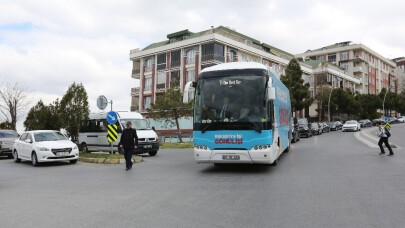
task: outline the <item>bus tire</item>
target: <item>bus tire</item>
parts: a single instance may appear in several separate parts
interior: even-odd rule
[[[153,152],[148,152],[149,156],[155,156],[157,153],[157,151],[151,151]]]
[[[277,160],[273,160],[275,161],[271,164],[269,165],[273,166],[277,166],[277,162],[278,164]]]
[[[89,151],[87,146],[86,143],[82,143],[81,146],[82,152],[84,153],[88,153]]]

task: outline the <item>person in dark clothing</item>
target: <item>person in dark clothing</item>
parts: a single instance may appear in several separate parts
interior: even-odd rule
[[[119,144],[120,148],[124,149],[124,155],[126,162],[126,170],[127,170],[131,169],[133,164],[132,159],[132,155],[134,151],[138,146],[138,137],[135,129],[132,128],[132,124],[129,120],[127,123],[126,121],[126,128],[123,130]]]
[[[377,134],[380,138],[378,144],[380,148],[380,155],[385,154],[384,148],[382,147],[383,142],[388,149],[390,153],[389,152],[388,156],[393,156],[394,154],[392,149],[388,141],[388,137],[386,131],[385,126],[382,126],[378,121],[377,124],[378,130]]]

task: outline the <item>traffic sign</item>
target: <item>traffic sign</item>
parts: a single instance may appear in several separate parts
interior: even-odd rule
[[[107,113],[107,122],[110,124],[115,124],[117,122],[118,118],[118,116],[116,112],[112,111],[111,111]]]
[[[107,106],[108,102],[106,97],[104,95],[100,95],[97,99],[97,107],[102,110],[104,110]]]
[[[108,126],[108,133],[107,137],[109,142],[114,142],[118,140],[118,135],[117,130],[118,128],[116,124],[111,124],[109,125]]]

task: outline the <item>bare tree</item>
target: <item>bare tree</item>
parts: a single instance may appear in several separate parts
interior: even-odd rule
[[[8,83],[2,88],[0,88],[0,112],[4,117],[6,121],[10,123],[12,129],[16,130],[16,123],[21,117],[25,115],[25,111],[31,100],[28,95],[29,95],[29,91],[24,87],[20,86],[16,83],[12,86]]]

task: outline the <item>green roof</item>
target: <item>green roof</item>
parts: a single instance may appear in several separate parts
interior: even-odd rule
[[[167,36],[168,39],[184,35],[187,35],[185,34],[189,35],[191,32],[190,33],[188,29],[187,29],[185,30],[184,30],[177,32],[169,34]]]
[[[272,51],[272,50],[279,53],[282,53],[293,58],[294,56],[294,55],[287,52],[274,47],[265,43],[263,43],[262,46],[269,49],[271,53],[276,54],[278,54],[273,52]]]
[[[351,43],[351,41],[346,41],[344,42],[336,43],[331,45],[320,48],[319,49],[311,50],[309,51],[319,51],[323,50],[336,48],[350,45]]]
[[[334,68],[342,70],[343,70],[345,69],[334,64],[330,63],[326,61],[322,61],[309,59],[310,60],[300,61],[300,62],[304,64],[306,64],[310,66],[314,69],[316,69],[319,65],[319,64],[323,63],[327,63],[328,67],[330,68]]]

